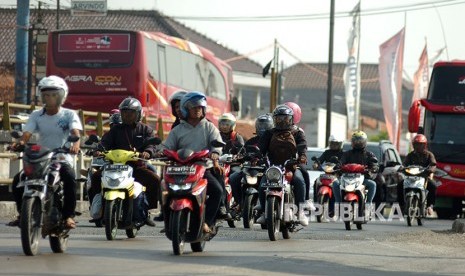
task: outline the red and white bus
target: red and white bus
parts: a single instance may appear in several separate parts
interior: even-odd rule
[[[454,61],[450,62],[439,62],[434,65],[427,97],[413,103],[409,113],[409,131],[422,133],[428,138],[428,149],[435,154],[438,169],[435,178],[440,185],[437,190],[437,199],[435,208],[439,218],[453,218],[463,212],[465,196],[465,61]]]
[[[168,102],[169,97],[177,90],[196,91],[205,92],[208,101],[207,118],[216,123],[218,118],[222,113],[231,111],[231,101],[233,91],[231,67],[208,50],[191,42],[164,34],[140,31],[83,29],[53,31],[49,34],[46,71],[47,75],[57,75],[63,77],[69,85],[69,93],[65,106],[74,109],[107,112],[118,107],[119,103],[127,96],[135,97],[141,101],[146,115],[167,117],[171,116],[171,108]]]

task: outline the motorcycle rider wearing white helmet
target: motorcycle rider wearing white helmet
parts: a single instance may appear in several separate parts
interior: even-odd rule
[[[52,75],[41,79],[37,87],[37,91],[43,104],[43,108],[32,112],[23,130],[24,133],[19,144],[14,143],[12,146],[14,148],[20,145],[25,145],[30,139],[33,133],[39,133],[38,145],[52,149],[62,147],[70,135],[80,136],[80,131],[82,131],[82,125],[77,115],[74,111],[62,107],[68,94],[68,87],[65,81],[60,77]],[[73,218],[75,214],[76,200],[76,176],[70,162],[71,157],[69,155],[68,162],[63,162],[60,171],[60,176],[64,184],[64,206],[62,212],[63,217],[66,227],[70,229],[75,228],[76,224]],[[20,213],[22,201],[23,187],[19,188],[17,186],[19,182],[19,173],[14,177],[13,184],[13,192],[18,210]],[[80,147],[80,142],[75,142],[70,149],[70,154],[78,154]],[[19,226],[19,219],[9,223],[10,226]]]
[[[206,149],[210,149],[210,158],[214,161],[215,165],[214,169],[218,169],[216,160],[217,161],[222,151],[221,148],[212,147],[210,143],[213,141],[222,141],[219,130],[214,125],[205,118],[206,114],[207,103],[205,95],[200,92],[193,91],[186,94],[181,101],[181,108],[182,118],[181,123],[170,131],[166,141],[161,145],[170,150],[190,149],[196,152]],[[205,171],[204,178],[207,179],[207,192],[208,198],[206,204],[205,219],[205,223],[203,227],[203,232],[211,232],[218,212],[219,217],[224,218],[228,218],[229,213],[221,212],[220,205],[223,198],[223,189],[219,181],[210,169]],[[162,207],[167,209],[167,206]]]

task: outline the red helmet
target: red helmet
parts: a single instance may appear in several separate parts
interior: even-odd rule
[[[427,138],[422,134],[417,134],[412,140],[412,144],[415,152],[423,152],[426,150]]]
[[[421,143],[426,144],[427,142],[427,138],[422,134],[418,134],[415,136],[414,137],[412,141],[412,143]]]
[[[293,102],[287,102],[283,104],[286,105],[293,110],[294,113],[293,118],[294,124],[298,124],[300,122],[302,115],[301,109],[299,105]]]

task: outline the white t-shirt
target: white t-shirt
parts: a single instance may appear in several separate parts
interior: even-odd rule
[[[45,147],[52,149],[58,148],[64,145],[69,135],[71,129],[75,129],[82,130],[82,125],[78,116],[74,111],[64,108],[60,108],[59,113],[52,115],[47,115],[44,109],[37,110],[32,112],[23,130],[32,133],[38,133],[39,137],[38,144]]]

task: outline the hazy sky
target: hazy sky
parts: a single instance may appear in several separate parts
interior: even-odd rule
[[[392,0],[388,1],[372,0],[361,0],[362,12],[371,10],[382,11],[386,8],[405,6],[409,9],[425,8],[411,11],[361,16],[361,41],[360,58],[362,62],[377,63],[379,56],[379,46],[406,25],[406,36],[404,58],[404,68],[411,77],[418,66],[418,59],[427,40],[429,56],[432,57],[436,51],[447,44],[449,59],[465,59],[465,39],[462,28],[465,24],[465,1],[451,0]],[[233,22],[229,21],[210,21],[179,19],[182,23],[240,53],[245,54],[272,44],[275,38],[299,59],[306,62],[328,62],[329,28],[329,17],[323,19],[278,21],[262,21],[258,22],[248,21]],[[214,0],[107,0],[109,9],[157,9],[169,16],[175,17],[242,17],[307,15],[324,14],[329,15],[330,7],[330,0],[236,0],[232,1]],[[334,62],[345,62],[347,57],[347,38],[352,19],[348,17],[335,18]],[[355,6],[358,0],[336,0],[335,13],[349,12]],[[249,57],[265,65],[272,57],[273,53],[271,48]],[[280,55],[287,67],[299,61],[281,50]],[[1,4],[17,3],[13,0],[0,0]],[[61,0],[62,5],[70,6],[71,0]],[[52,6],[57,0],[43,0]],[[435,8],[430,5],[419,5],[425,3],[434,3],[439,7]],[[37,5],[37,0],[30,0],[31,5]],[[440,58],[446,60],[447,56],[445,51]]]

